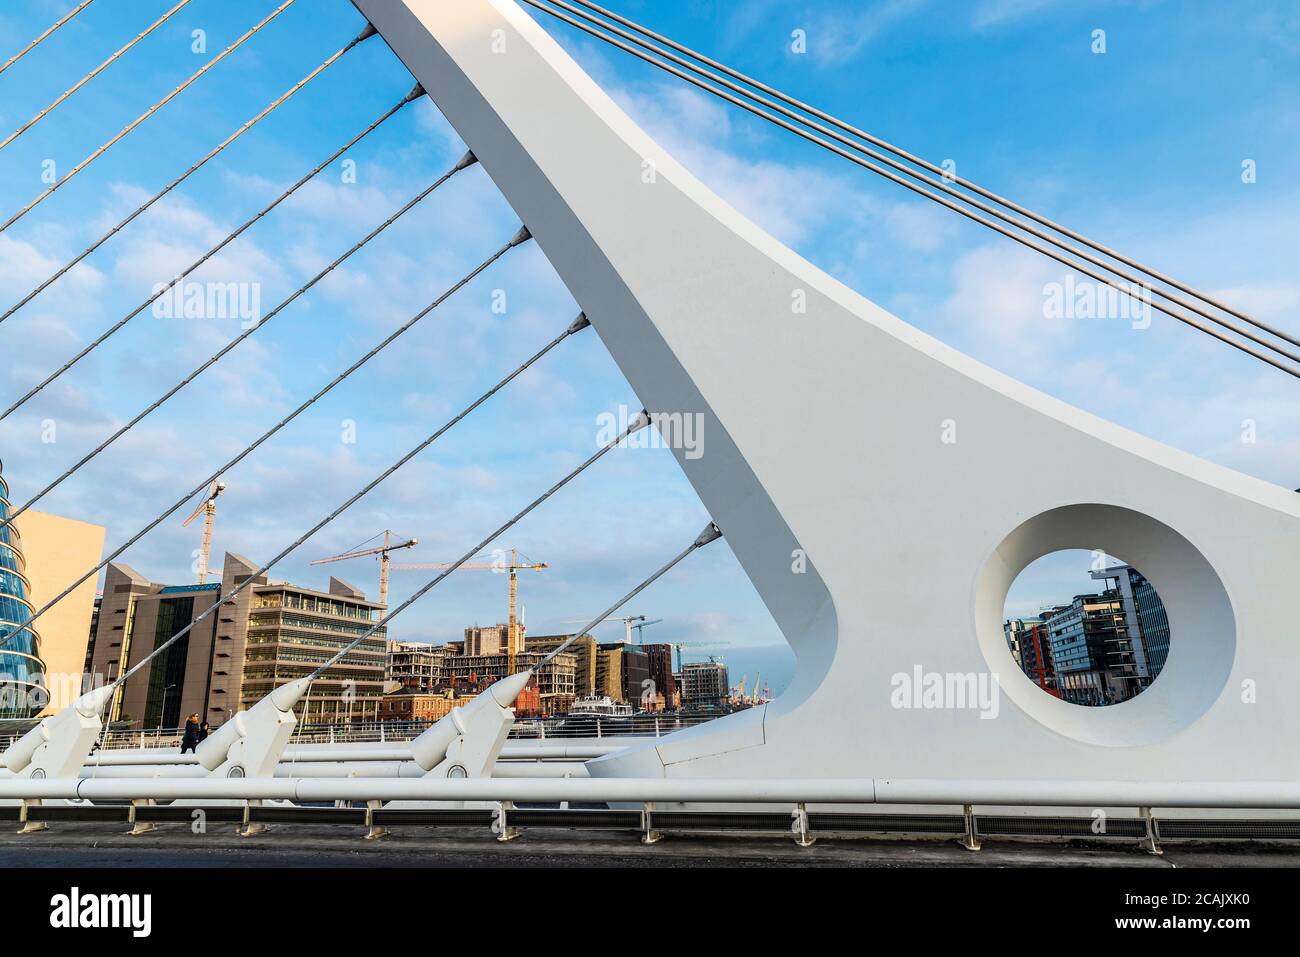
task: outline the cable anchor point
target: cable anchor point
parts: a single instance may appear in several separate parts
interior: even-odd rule
[[[711,522],[697,538],[694,544],[697,548],[707,545],[723,536],[721,529],[716,523]]]

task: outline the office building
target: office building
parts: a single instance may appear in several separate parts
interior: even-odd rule
[[[227,553],[220,582],[166,586],[149,581],[127,566],[112,564],[107,571],[91,667],[109,681],[137,663],[221,600],[221,607],[120,688],[112,701],[109,718],[143,727],[177,727],[185,716],[195,712],[216,726],[260,700],[274,688],[304,676],[372,627],[382,608],[348,583],[332,577],[326,593],[260,577],[235,597],[225,599],[258,568],[244,557]],[[382,628],[315,681],[298,712],[305,723],[376,718],[383,689],[386,658],[385,632]]]
[[[93,576],[49,609],[30,628],[19,628],[36,610],[44,607],[101,560],[105,528],[29,509],[0,531],[0,642],[0,718],[27,718],[56,712],[90,687],[84,668],[97,587]],[[0,473],[0,517],[7,518],[11,510],[8,484]]]
[[[623,703],[627,702],[623,671],[623,649],[628,646],[621,643],[597,645],[595,660],[595,682],[593,697],[607,697],[614,702]]]
[[[639,647],[648,655],[649,677],[654,683],[655,692],[663,698],[663,708],[674,709],[680,706],[680,697],[673,670],[673,650],[670,644],[646,644]]]
[[[0,718],[23,719],[34,717],[44,706],[44,664],[40,656],[40,632],[33,627],[22,628],[34,610],[29,594],[31,586],[27,576],[27,567],[22,539],[18,529],[11,525],[0,530],[0,643]],[[7,519],[11,511],[8,484],[0,474],[0,517]]]
[[[1125,563],[1090,573],[1093,579],[1113,582],[1123,604],[1127,627],[1133,647],[1135,669],[1143,688],[1156,678],[1163,668],[1168,656],[1170,635],[1168,619],[1162,602],[1151,583],[1136,569]]]
[[[1057,680],[1051,652],[1051,641],[1044,617],[1011,619],[1003,623],[1006,639],[1021,670],[1039,687],[1051,694],[1059,696],[1056,688]],[[1053,609],[1048,615],[1058,609]]]
[[[621,698],[614,699],[624,701],[642,710],[655,710],[657,705],[654,687],[650,679],[649,657],[645,651],[637,646],[624,644],[612,645],[600,645],[600,649],[618,650],[618,679],[621,690]]]
[[[1145,686],[1139,675],[1123,603],[1117,591],[1109,590],[1100,594],[1079,595],[1051,615],[1046,622],[1051,641],[1051,652],[1060,692],[1065,701],[1083,705],[1107,705],[1130,699]]]

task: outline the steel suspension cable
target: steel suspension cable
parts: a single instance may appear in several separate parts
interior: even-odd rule
[[[100,562],[34,613],[21,627],[26,627],[126,552],[169,517],[177,512],[196,496],[208,489],[213,481],[233,468],[409,329],[416,323],[441,305],[512,248],[525,242],[531,235],[521,229],[510,241],[450,287],[427,307],[328,383],[252,443],[179,498],[176,502],[153,519]],[[579,331],[587,324],[584,315],[570,327],[568,334]],[[497,385],[493,392],[501,388],[508,379]]]
[[[649,416],[643,411],[629,425],[625,431],[608,443],[519,511],[451,565],[378,620],[372,627],[323,663],[306,676],[310,680],[314,680],[386,625],[395,616],[413,604],[519,522],[606,454],[625,440],[633,433],[649,425]]]
[[[0,530],[6,528],[29,508],[117,440],[250,336],[265,326],[289,305],[303,295],[321,280],[454,176],[459,171],[473,164],[472,153],[468,155],[432,183],[295,291],[255,324],[246,329],[202,363],[119,429],[0,523]]]
[[[85,347],[0,414],[2,421],[89,354],[188,276],[289,198],[323,170],[407,105],[424,94],[423,88],[417,85],[409,94],[354,136],[267,205],[188,266],[169,282]]]
[[[90,154],[0,226],[0,233],[5,231],[139,126],[255,35],[297,0],[284,0],[281,4],[215,57]]]
[[[222,597],[174,636],[161,644],[146,657],[121,675],[112,685],[119,686],[164,650],[189,632],[199,623],[223,605],[252,585],[258,577],[263,575],[417,455],[435,442],[455,425],[507,385],[564,340],[587,325],[584,317],[582,324],[576,322],[477,399],[439,429],[414,447],[369,483],[346,500],[332,512],[261,567],[249,575],[229,594]]]
[[[52,102],[0,142],[0,150],[7,146],[39,122],[62,103],[72,96],[87,83],[106,69],[136,45],[160,27],[175,14],[188,4],[192,0],[180,0],[157,20],[69,88]]]
[[[539,669],[625,605],[692,553],[722,537],[722,532],[716,524],[711,522],[689,546],[585,626],[549,652],[541,658],[534,669]]]
[[[0,75],[8,69],[37,47],[42,42],[84,10],[94,0],[82,0],[79,4],[12,56],[0,66]]]
[[[757,80],[615,13],[589,0],[572,0],[577,4],[692,58],[740,82],[770,95],[796,109],[818,118],[851,135],[871,143],[903,159],[1045,226],[1196,298],[1292,344],[1300,345],[1299,340],[1225,303],[1054,221],[971,181],[955,175],[932,163]]]
[[[881,168],[852,152],[746,101],[653,58],[628,45],[604,35],[582,23],[542,4],[537,0],[521,0],[660,69],[809,141],[988,228],[1016,242],[1133,298],[1134,290],[1044,245],[988,220],[948,198]],[[1154,300],[1148,304],[1163,313],[1294,377],[1300,378],[1300,369],[1287,365],[1265,352],[1230,337],[1193,317]],[[1236,332],[1293,361],[1300,362],[1300,357],[1286,349],[1269,343],[1223,319],[1211,318],[1212,322]],[[1274,333],[1281,338],[1291,339],[1280,333]]]
[[[1102,258],[1080,249],[983,201],[968,196],[949,184],[950,177],[943,174],[937,182],[912,168],[865,146],[824,125],[806,119],[785,106],[768,98],[751,92],[723,77],[718,76],[618,28],[609,26],[563,0],[546,0],[546,2],[569,11],[593,25],[606,29],[646,50],[680,65],[700,76],[765,106],[909,177],[938,189],[1018,229],[1022,230],[1094,265],[1111,272],[1133,285],[1129,290],[1110,281],[1106,283],[1132,296],[1137,287],[1142,287],[1202,317],[1294,362],[1300,363],[1300,354],[1270,341],[1249,330],[1209,312],[1194,302],[1152,285],[1145,279],[1113,265]],[[1300,340],[1250,319],[1273,336],[1300,346]],[[554,15],[595,37],[601,34],[551,10]],[[868,164],[860,164],[882,175],[882,171]],[[969,216],[984,225],[991,225],[977,217]],[[527,0],[539,9],[546,8]]]
[[[113,227],[0,316],[0,324],[13,315],[133,221],[170,193],[307,85],[311,81],[366,39],[377,33],[372,26],[367,26],[365,30],[345,46],[323,62],[255,115],[171,182]]]

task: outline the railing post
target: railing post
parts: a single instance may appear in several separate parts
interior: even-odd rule
[[[240,833],[240,836],[247,837],[260,835],[266,833],[268,829],[268,825],[264,823],[254,822],[251,821],[251,808],[256,805],[260,806],[260,800],[247,800],[244,807],[243,829]]]
[[[40,799],[23,799],[20,811],[19,821],[23,826],[17,833],[22,835],[40,832],[48,829],[48,823],[29,821],[28,816],[30,808],[42,805]]]
[[[1141,816],[1145,823],[1145,836],[1140,842],[1140,847],[1154,855],[1163,855],[1163,849],[1160,844],[1157,824],[1150,807],[1142,807],[1140,811]]]
[[[962,807],[965,826],[965,833],[960,842],[962,846],[971,851],[978,851],[982,847],[977,832],[976,821],[972,805],[967,804]]]
[[[133,826],[128,836],[138,836],[156,830],[157,825],[152,822],[138,822],[136,816],[138,807],[152,805],[156,802],[151,799],[132,800],[128,815],[128,822]]]
[[[659,832],[653,829],[653,820],[654,802],[645,802],[642,813],[642,828],[641,843],[649,845],[657,843],[661,840],[663,835]]]
[[[657,714],[654,719],[655,732],[655,736],[657,737],[661,736],[660,729],[660,720]]]
[[[792,831],[795,836],[795,842],[802,847],[809,847],[813,845],[816,839],[810,835],[808,814],[804,803],[797,803],[792,813]]]
[[[493,833],[497,835],[497,840],[501,842],[508,842],[520,836],[520,830],[508,824],[508,811],[513,809],[513,803],[509,801],[501,801],[494,812],[491,829]]]
[[[374,820],[374,811],[382,806],[383,801],[377,800],[371,800],[367,802],[367,808],[365,818],[365,823],[368,829],[365,840],[376,840],[384,836],[388,833],[388,829],[382,826],[375,825]]]

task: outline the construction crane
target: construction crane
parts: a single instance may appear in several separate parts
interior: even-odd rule
[[[682,672],[682,658],[681,649],[684,647],[693,647],[698,649],[717,648],[722,648],[731,647],[727,643],[715,642],[667,642],[672,648],[676,650],[677,658],[677,664],[676,671]]]
[[[384,545],[352,551],[343,554],[311,561],[310,565],[319,565],[370,556],[378,556],[380,568],[378,599],[379,604],[386,606],[389,588],[390,552],[410,548],[418,544],[418,540],[413,538],[401,543],[393,542],[391,530],[384,530]]]
[[[519,647],[517,614],[518,600],[518,585],[517,570],[531,570],[540,571],[550,567],[547,563],[532,562],[524,555],[522,563],[517,549],[511,548],[509,563],[498,560],[488,563],[477,563],[467,562],[457,566],[461,569],[484,570],[499,572],[509,570],[508,591],[508,622],[507,645],[509,674],[515,674],[516,655]],[[395,570],[445,570],[454,567],[455,563],[405,563],[392,565]]]
[[[753,694],[750,703],[756,705],[759,703],[759,694],[761,686],[761,671],[756,678],[753,688]]]
[[[213,528],[215,519],[217,498],[226,488],[226,484],[217,479],[212,483],[206,498],[181,525],[186,528],[201,512],[205,514],[197,574],[198,584],[204,584],[209,571]]]
[[[630,645],[633,643],[632,633],[634,626],[638,628],[643,627],[647,616],[641,615],[636,616],[612,617],[601,619],[599,623],[614,621],[620,621],[624,623],[625,629],[625,636],[624,643]],[[582,618],[578,619],[565,620],[560,623],[588,623],[590,619]],[[633,624],[640,621],[643,624],[637,625]]]
[[[663,622],[665,620],[661,618],[641,622],[633,626],[637,634],[637,645],[644,643],[643,629],[652,625]]]

